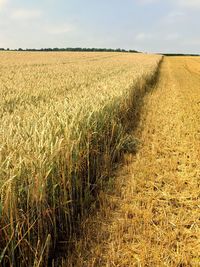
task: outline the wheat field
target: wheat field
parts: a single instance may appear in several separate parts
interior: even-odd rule
[[[82,217],[86,213],[95,199],[96,193],[104,180],[108,179],[115,164],[122,156],[124,152],[135,150],[135,139],[128,131],[131,113],[133,116],[137,99],[155,79],[161,56],[138,54],[120,53],[40,53],[0,52],[0,59],[0,202],[0,266],[47,266],[50,255],[54,255],[58,241],[62,240],[68,242],[78,227]]]

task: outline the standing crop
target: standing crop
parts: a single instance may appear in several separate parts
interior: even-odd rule
[[[127,120],[131,120],[131,112],[134,108],[136,98],[155,77],[161,56],[142,55],[138,54],[108,53],[4,53],[0,54],[1,63],[0,82],[0,222],[0,265],[41,266],[46,264],[49,251],[53,251],[59,239],[69,240],[73,232],[78,226],[81,216],[86,211],[94,197],[97,189],[105,178],[108,177],[114,164],[126,150],[131,141],[127,131]]]

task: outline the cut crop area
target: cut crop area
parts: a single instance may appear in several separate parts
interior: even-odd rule
[[[140,148],[135,156],[127,156],[128,165],[116,173],[115,186],[106,193],[101,191],[100,198],[100,210],[95,216],[91,216],[83,226],[84,237],[76,241],[76,248],[73,255],[64,266],[111,267],[145,266],[160,267],[195,267],[200,266],[200,148],[200,59],[193,57],[179,57],[169,58],[165,57],[161,67],[159,80],[153,91],[145,97],[140,123],[135,133],[140,142]]]
[[[0,266],[47,266],[49,255],[53,256],[58,240],[69,242],[72,235],[79,225],[81,217],[89,208],[103,180],[107,179],[115,163],[120,159],[124,152],[135,150],[134,137],[130,135],[128,130],[130,121],[134,119],[137,100],[145,91],[147,86],[153,83],[156,77],[161,57],[141,54],[114,53],[27,53],[4,52],[0,54]]]

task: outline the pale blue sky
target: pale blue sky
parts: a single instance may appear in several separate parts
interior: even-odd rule
[[[169,52],[192,53],[200,53],[200,0],[0,0],[0,47],[20,48],[63,47],[99,47],[116,48],[135,49],[148,52]]]

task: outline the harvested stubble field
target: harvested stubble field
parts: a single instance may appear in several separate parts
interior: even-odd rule
[[[88,211],[103,183],[107,180],[113,167],[126,151],[133,151],[135,147],[135,139],[130,133],[130,122],[137,117],[137,104],[147,87],[155,81],[161,57],[141,54],[112,53],[29,53],[1,52],[0,57],[0,266],[46,266],[50,255],[53,259],[59,241],[69,242],[74,233],[79,227],[82,215]]]
[[[141,267],[145,266],[154,267],[200,267],[200,57],[175,57],[171,58],[165,57],[161,66],[159,80],[154,89],[145,97],[140,122],[134,134],[140,141],[140,148],[135,156],[127,155],[127,165],[117,172],[114,186],[106,192],[100,192],[100,208],[96,216],[91,216],[83,225],[84,237],[76,241],[76,248],[73,255],[64,266],[107,267],[126,267],[130,266]]]

